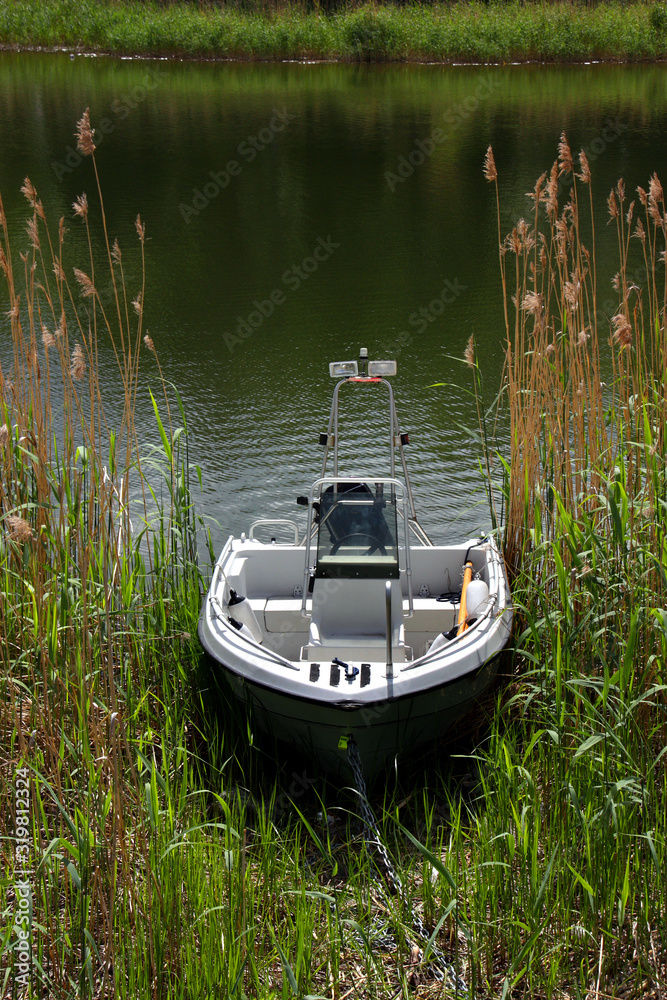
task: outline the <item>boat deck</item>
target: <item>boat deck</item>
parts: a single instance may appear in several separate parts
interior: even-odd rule
[[[309,597],[306,602],[306,616],[302,612],[302,597],[304,577],[304,549],[300,546],[275,544],[271,545],[248,540],[234,542],[234,553],[227,575],[228,586],[245,595],[263,633],[263,645],[293,662],[309,658],[304,648],[308,643],[314,601]],[[413,614],[409,616],[408,587],[404,573],[401,577],[402,599],[405,654],[398,656],[403,660],[424,656],[436,635],[454,627],[458,614],[462,567],[469,544],[444,547],[437,546],[413,548],[411,552],[413,588]],[[470,550],[474,571],[485,577],[487,560],[484,545]],[[382,640],[373,659],[383,659],[385,646]],[[325,650],[310,658],[327,659]],[[325,581],[333,586],[336,581]]]

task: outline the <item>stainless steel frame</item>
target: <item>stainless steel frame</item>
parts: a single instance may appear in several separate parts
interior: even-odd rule
[[[322,467],[322,477],[326,476],[330,450],[333,449],[333,476],[338,478],[338,431],[339,393],[342,385],[374,384],[387,386],[389,396],[389,443],[390,475],[393,479],[396,474],[395,452],[398,447],[407,497],[409,514],[408,518],[410,527],[421,544],[429,546],[433,544],[425,531],[417,520],[414,503],[401,435],[392,386],[385,378],[360,375],[341,379],[335,386],[333,395]],[[368,478],[376,480],[371,474]]]

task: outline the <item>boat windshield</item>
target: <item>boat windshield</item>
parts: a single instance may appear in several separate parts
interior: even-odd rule
[[[383,579],[399,579],[397,514],[395,498],[391,492],[385,495],[382,484],[377,484],[373,492],[367,484],[337,484],[323,491],[320,501],[316,577]]]

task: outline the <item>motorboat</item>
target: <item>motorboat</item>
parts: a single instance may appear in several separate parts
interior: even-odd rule
[[[346,773],[350,740],[354,740],[367,778],[372,778],[393,761],[405,761],[421,746],[440,743],[448,729],[471,709],[495,678],[499,655],[509,641],[512,618],[511,597],[502,553],[493,534],[471,538],[452,545],[434,545],[416,517],[405,452],[410,436],[400,430],[391,379],[396,373],[396,361],[371,361],[363,348],[358,360],[330,363],[329,372],[336,379],[327,431],[319,436],[324,452],[321,474],[297,501],[303,508],[304,524],[285,518],[258,518],[241,537],[229,537],[217,560],[200,618],[198,634],[218,676],[251,713],[252,726],[277,740],[295,745],[329,772]],[[382,433],[387,433],[388,455],[357,463],[344,474],[340,467],[339,396],[352,392],[365,392],[364,405],[381,403]]]

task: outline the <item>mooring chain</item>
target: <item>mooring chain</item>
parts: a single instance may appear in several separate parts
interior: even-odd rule
[[[401,880],[390,859],[387,849],[382,840],[375,816],[369,802],[358,748],[354,740],[350,740],[348,746],[348,760],[353,773],[359,795],[366,842],[368,846],[373,847],[379,856],[383,873],[389,886],[409,911],[413,930],[424,941],[428,942],[431,936],[422,919],[408,903]],[[439,981],[447,980],[457,995],[468,993],[466,983],[457,973],[454,967],[438,947],[433,942],[430,947],[430,953],[435,966],[433,973]]]

